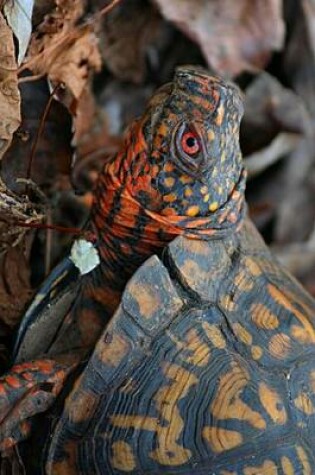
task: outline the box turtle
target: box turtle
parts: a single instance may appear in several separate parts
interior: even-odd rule
[[[67,474],[168,474],[271,475],[315,474],[315,301],[275,260],[247,215],[244,194],[246,175],[239,145],[239,126],[243,111],[242,98],[237,87],[194,67],[177,68],[173,82],[162,87],[154,94],[143,116],[130,127],[122,150],[103,168],[94,195],[94,204],[86,230],[93,236],[99,259],[90,269],[76,270],[80,266],[74,258],[64,260],[44,285],[26,315],[18,333],[13,367],[1,380],[0,401],[7,401],[1,418],[0,439],[3,453],[32,432],[35,463],[28,473]],[[45,424],[40,429],[33,416],[52,405]],[[33,433],[39,433],[43,448],[39,456]],[[26,461],[32,448],[23,451]]]

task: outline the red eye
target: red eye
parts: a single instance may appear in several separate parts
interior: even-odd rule
[[[198,137],[193,133],[193,132],[189,131],[183,134],[181,140],[181,145],[184,152],[189,155],[196,155],[200,150],[200,145]]]

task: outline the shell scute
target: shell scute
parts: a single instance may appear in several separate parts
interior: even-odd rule
[[[278,268],[269,262],[262,250],[261,254],[240,253],[233,258],[234,266],[228,276],[221,285],[218,305],[229,322],[238,351],[243,355],[258,362],[260,366],[276,372],[279,367],[288,368],[303,355],[315,355],[315,306],[304,295],[297,283],[284,274],[279,278],[280,270],[273,272],[273,267]]]
[[[250,365],[239,356],[233,344],[233,338],[222,313],[213,304],[203,309],[193,308],[181,312],[157,338],[153,339],[143,355],[130,365],[128,360],[123,361],[119,374],[107,381],[106,367],[102,369],[103,386],[99,385],[99,406],[90,421],[87,432],[78,424],[71,425],[66,412],[55,435],[50,454],[51,459],[58,460],[66,455],[62,454],[67,441],[77,437],[76,449],[77,464],[83,455],[86,467],[105,467],[108,473],[124,473],[121,469],[125,457],[125,466],[135,473],[142,468],[160,473],[186,467],[187,472],[207,460],[208,467],[219,467],[221,458],[226,460],[223,466],[228,467],[227,461],[245,447],[249,449],[255,439],[254,454],[260,442],[263,447],[266,434],[272,439],[286,438],[289,415],[287,403],[279,378],[271,378]],[[84,378],[72,397],[86,391],[88,380]],[[256,459],[258,468],[269,460],[265,453]],[[92,368],[88,366],[82,377],[92,379]],[[245,473],[246,466],[240,462],[238,473]],[[119,454],[116,449],[126,442],[128,443]],[[99,358],[97,348],[91,359]],[[118,311],[113,321],[122,319]],[[248,466],[254,469],[255,465],[248,462]],[[116,387],[110,386],[109,381]]]
[[[315,371],[314,356],[294,367],[288,375],[288,389],[290,396],[291,409],[297,425],[298,429],[311,443],[314,447],[315,441]]]
[[[167,270],[162,263],[156,256],[152,256],[135,274],[128,283],[122,298],[122,305],[126,312],[131,315],[140,327],[147,333],[153,337],[164,328],[169,325],[170,322],[183,306],[183,302],[176,290],[170,278]]]
[[[219,242],[197,240],[193,240],[182,237],[179,237],[168,246],[167,255],[170,261],[172,270],[183,285],[201,299],[205,301],[216,302],[221,283],[227,274],[231,265],[231,262],[224,244]]]

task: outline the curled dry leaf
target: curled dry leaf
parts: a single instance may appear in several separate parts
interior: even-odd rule
[[[315,4],[314,0],[302,0],[301,4],[303,9],[309,40],[310,47],[312,51],[313,57],[315,57]]]
[[[31,36],[32,28],[32,13],[34,4],[34,0],[23,0],[23,2],[16,0],[10,0],[5,2],[3,10],[7,20],[15,35],[18,41],[18,64],[20,64],[24,58],[28,45]]]
[[[282,132],[286,132],[305,136],[310,134],[312,129],[311,120],[310,116],[302,100],[292,91],[282,86],[277,79],[265,72],[257,76],[246,90],[245,105],[245,113],[241,128],[241,141],[242,149],[245,155],[254,153],[263,148],[267,147],[276,136]]]
[[[38,211],[26,196],[19,196],[10,191],[0,179],[0,254],[9,248],[18,245],[23,239],[28,230],[27,228],[18,226],[18,222],[22,224],[35,223],[41,223],[44,217],[39,208]]]
[[[298,134],[288,133],[283,132],[278,134],[274,140],[270,144],[270,145],[246,157],[246,167],[249,174],[249,178],[253,178],[261,173],[286,155],[290,154],[297,147],[300,137]]]
[[[288,44],[284,54],[283,66],[288,82],[304,101],[314,120],[315,114],[315,83],[314,79],[315,75],[315,8],[314,0],[304,0],[300,2],[291,1],[293,22],[292,31],[289,37]]]
[[[30,249],[33,239],[33,235],[27,228],[18,226],[17,221],[23,224],[30,223],[38,223],[42,221],[43,215],[36,211],[33,204],[29,201],[27,197],[19,197],[8,190],[2,182],[0,182],[0,314],[1,324],[4,323],[6,327],[11,328],[17,324],[22,314],[23,309],[30,299],[33,293],[30,285],[29,264],[29,257]]]
[[[106,110],[100,106],[101,100],[96,101],[91,89],[87,87],[82,94],[78,103],[73,121],[75,133],[72,142],[76,149],[75,159],[72,170],[72,184],[79,193],[89,192],[92,188],[104,163],[118,150],[120,143],[120,138],[115,136],[109,129],[109,115]],[[91,197],[86,196],[89,202]]]
[[[51,63],[48,73],[50,80],[65,84],[72,93],[75,99],[79,99],[87,83],[90,69],[99,70],[101,66],[101,60],[97,45],[97,39],[91,26],[86,26],[73,33],[71,40],[69,39],[66,46],[58,54]]]
[[[282,244],[286,243],[303,241],[309,238],[313,228],[315,220],[315,165],[314,156],[315,142],[314,138],[310,137],[301,141],[286,161],[287,166],[285,170],[281,193],[282,197],[277,206],[277,216],[275,228],[275,241]]]
[[[272,51],[277,51],[282,48],[284,39],[284,23],[282,19],[282,0],[197,0],[193,1],[189,0],[155,0],[163,15],[174,23],[185,33],[198,43],[207,61],[218,73],[228,76],[234,76],[245,70],[251,70],[264,67],[269,59]]]
[[[281,263],[305,285],[309,292],[315,296],[315,276],[314,272],[315,266],[315,220],[314,222],[314,227],[309,239],[306,242],[292,243],[285,245],[273,246],[273,251]]]
[[[9,189],[19,194],[25,191],[25,184],[20,182],[17,178],[27,177],[31,161],[30,175],[33,181],[49,195],[51,187],[55,185],[58,174],[69,175],[71,160],[73,153],[71,145],[72,131],[71,117],[67,109],[55,99],[49,105],[50,95],[46,79],[38,80],[20,84],[22,120],[21,126],[14,136],[11,146],[4,156],[1,165],[1,177]],[[37,136],[42,123],[42,117],[49,106],[48,112],[43,124],[42,132]],[[34,153],[32,158],[33,148],[34,146]]]
[[[17,67],[15,57],[14,45],[12,32],[0,12],[0,109],[1,113],[0,124],[0,160],[10,144],[13,134],[18,127],[21,119],[20,114],[20,97],[17,79]]]
[[[82,26],[76,26],[76,23],[83,13],[84,9],[84,4],[83,0],[56,0],[56,7],[54,11],[46,15],[43,21],[33,33],[28,53],[28,58],[24,67],[30,69],[36,75],[47,75],[50,80],[55,82],[64,84],[71,93],[75,99],[79,99],[88,80],[90,70],[99,70],[101,66],[101,59],[98,47],[98,42],[94,30],[93,23]]]
[[[33,293],[30,283],[30,274],[29,257],[30,245],[33,240],[33,236],[28,234],[21,244],[17,246],[9,248],[0,258],[0,315],[1,321],[8,327],[12,329],[18,324],[23,314],[23,310],[32,297]]]
[[[156,47],[157,39],[162,27],[161,17],[153,6],[148,2],[144,2],[140,0],[129,2],[123,2],[104,17],[100,34],[100,44],[101,52],[107,66],[115,76],[123,80],[127,80],[136,83],[142,82],[145,76],[146,68],[146,56],[152,48]]]

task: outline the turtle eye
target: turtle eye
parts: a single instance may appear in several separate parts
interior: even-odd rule
[[[182,136],[181,139],[181,146],[183,150],[187,155],[192,156],[197,155],[201,148],[199,138],[197,134],[191,131],[185,131]]]
[[[172,155],[174,163],[184,172],[191,175],[197,176],[202,172],[205,162],[205,154],[204,150],[203,137],[200,130],[196,124],[192,123],[188,124],[186,123],[182,123],[175,129],[171,147]]]

